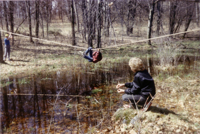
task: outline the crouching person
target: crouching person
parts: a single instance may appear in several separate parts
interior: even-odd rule
[[[154,96],[156,92],[155,87],[154,81],[153,79],[148,72],[144,67],[144,65],[141,59],[134,57],[129,60],[129,65],[134,74],[134,78],[133,82],[121,84],[119,84],[115,87],[119,90],[116,91],[119,93],[123,93],[122,98],[124,101],[131,102],[131,103],[133,107],[137,107],[135,105],[135,103],[136,102],[137,105],[141,105],[142,107],[146,104],[151,100],[152,96]],[[131,105],[124,105],[125,108],[130,108],[131,106]],[[122,87],[126,87],[128,89],[121,89]],[[134,103],[134,99],[135,101]]]

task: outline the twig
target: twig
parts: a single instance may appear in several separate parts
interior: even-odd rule
[[[78,132],[79,131],[81,130],[80,127],[79,115],[77,107],[77,103],[76,106],[75,105],[76,108],[77,118],[79,126]]]
[[[55,106],[56,103],[58,99],[58,97],[63,88],[67,86],[66,85],[62,87],[57,96],[54,104],[51,116],[50,123],[48,131],[48,134],[49,134],[50,129],[51,125],[51,123],[52,119]],[[70,85],[71,85],[70,83],[67,87]]]

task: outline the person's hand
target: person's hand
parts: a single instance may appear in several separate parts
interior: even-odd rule
[[[120,93],[124,93],[126,91],[123,89],[118,89],[117,92]]]
[[[116,87],[117,89],[122,87],[126,84],[122,84],[118,83]]]

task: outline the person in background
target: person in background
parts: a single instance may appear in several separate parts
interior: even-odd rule
[[[83,53],[83,57],[89,61],[90,62],[96,63],[102,60],[102,52],[101,54],[100,49],[96,49],[98,50],[93,52],[92,47],[90,47]]]
[[[5,40],[4,38],[5,48],[4,57],[4,61],[6,60],[6,56],[10,62],[10,39],[12,39],[12,38],[11,34],[5,34]]]
[[[143,106],[152,99],[156,92],[154,81],[153,79],[145,68],[143,63],[141,59],[134,57],[129,60],[129,65],[134,74],[134,78],[133,82],[121,84],[117,84],[116,88],[118,89],[117,92],[119,93],[123,93],[122,98],[122,100],[127,102],[131,102],[131,103],[133,107],[136,107],[135,104]],[[124,105],[124,108],[130,108],[131,106],[131,105]],[[122,87],[126,87],[128,89],[121,89]],[[134,101],[135,99],[135,103]]]

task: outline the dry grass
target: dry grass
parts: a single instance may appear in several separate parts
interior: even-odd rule
[[[199,115],[200,107],[200,93],[199,91],[200,87],[199,83],[200,79],[195,79],[193,80],[185,78],[181,78],[177,76],[171,76],[161,81],[158,77],[154,78],[156,82],[157,93],[152,105],[147,112],[144,113],[138,124],[131,126],[128,124],[124,124],[124,119],[130,120],[138,113],[136,109],[127,109],[119,110],[113,115],[113,119],[118,120],[109,126],[114,129],[105,129],[104,132],[121,133],[130,133],[135,132],[133,133],[149,134],[156,133],[154,134],[161,133],[161,134],[168,133],[200,133],[200,113]]]

